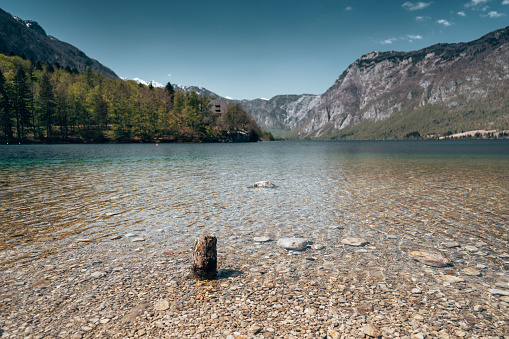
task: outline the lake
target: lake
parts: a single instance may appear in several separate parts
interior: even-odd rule
[[[365,323],[373,324],[386,337],[478,337],[502,338],[509,330],[509,140],[448,140],[440,141],[319,141],[217,144],[0,145],[0,333],[10,338],[45,337],[131,337],[136,334],[157,337],[223,338],[258,332],[270,337],[325,337],[340,332],[359,336]],[[196,282],[189,278],[193,241],[201,234],[217,235],[219,279],[209,282]],[[276,240],[286,237],[305,237],[313,246],[301,252],[280,249]],[[434,267],[413,259],[412,251],[427,251],[447,259],[448,267]],[[361,247],[344,245],[345,238],[363,238],[368,244]],[[275,188],[254,188],[253,183],[263,180],[271,181]],[[257,244],[253,238],[264,236],[273,240]]]
[[[22,145],[0,146],[0,192],[1,250],[41,241],[54,241],[81,234],[103,236],[132,229],[146,229],[147,233],[166,228],[173,230],[175,239],[201,233],[230,234],[238,231],[260,233],[270,230],[276,235],[309,235],[334,225],[343,225],[351,235],[364,233],[366,228],[383,227],[388,234],[410,236],[404,240],[409,245],[424,242],[433,247],[446,238],[466,243],[473,236],[493,245],[493,254],[509,251],[507,242],[509,205],[509,142],[505,140],[461,141],[385,141],[309,142],[273,142],[233,144],[118,144],[82,145]],[[273,189],[253,189],[252,183],[267,179],[278,186]],[[0,261],[6,261],[5,254],[0,257]]]

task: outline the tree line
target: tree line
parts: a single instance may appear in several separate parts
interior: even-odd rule
[[[271,135],[262,131],[251,115],[236,104],[229,104],[225,114],[219,115],[211,110],[210,102],[211,98],[192,92],[175,91],[169,82],[165,88],[156,88],[129,81],[108,78],[90,70],[80,73],[76,70],[14,56],[0,55],[0,139],[4,142],[132,142],[137,141],[148,142],[152,141],[167,142],[209,142],[235,140],[240,140],[232,136],[240,135],[248,136],[242,140],[256,141],[263,139],[271,139]]]

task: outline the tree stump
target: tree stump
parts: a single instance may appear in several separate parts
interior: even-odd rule
[[[202,279],[214,279],[217,275],[217,248],[216,250],[217,238],[214,236],[201,236],[194,242],[193,256],[193,260],[192,269],[195,277]]]

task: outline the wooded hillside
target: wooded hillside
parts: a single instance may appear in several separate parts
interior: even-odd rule
[[[89,70],[80,74],[77,70],[25,59],[17,56],[7,56],[0,53],[0,140],[7,142],[150,142],[204,142],[249,140],[256,141],[262,138],[271,139],[260,128],[247,112],[238,106],[230,104],[226,113],[221,116],[211,112],[209,97],[199,96],[194,92],[183,92],[175,91],[169,82],[165,88],[156,88],[139,84],[135,82],[109,78]],[[238,139],[237,135],[246,136]]]

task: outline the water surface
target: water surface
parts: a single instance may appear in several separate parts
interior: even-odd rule
[[[83,237],[99,243],[110,242],[112,237],[129,233],[140,233],[147,241],[172,247],[179,243],[187,245],[199,234],[210,233],[230,244],[243,238],[266,234],[274,238],[285,236],[304,236],[323,243],[338,241],[337,226],[343,229],[341,236],[371,236],[383,234],[403,250],[419,247],[437,248],[441,242],[453,240],[466,244],[487,243],[485,254],[502,266],[507,265],[509,248],[509,142],[505,140],[465,140],[461,141],[270,142],[241,144],[158,144],[54,145],[24,145],[0,146],[0,265],[6,268],[20,262],[27,264],[65,250],[68,245]],[[254,189],[252,183],[267,179],[278,186],[273,189]]]

